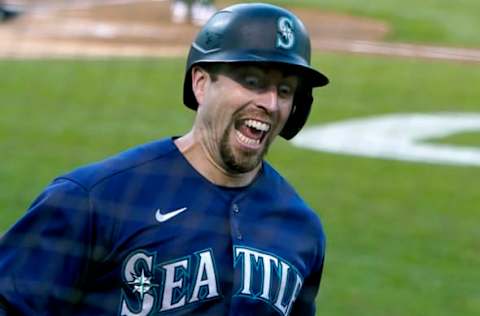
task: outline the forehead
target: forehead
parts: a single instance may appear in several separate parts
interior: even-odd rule
[[[236,63],[226,63],[221,65],[220,69],[225,72],[229,72],[240,73],[244,72],[249,73],[255,73],[267,75],[279,75],[282,77],[287,77],[300,78],[300,73],[295,67],[284,64],[278,63],[247,63],[240,62]]]

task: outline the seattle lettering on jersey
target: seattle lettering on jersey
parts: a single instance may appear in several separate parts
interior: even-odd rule
[[[242,286],[237,293],[237,295],[250,297],[263,300],[269,303],[278,311],[283,315],[288,315],[293,304],[299,293],[303,283],[303,279],[298,271],[290,264],[286,261],[274,255],[251,248],[234,246],[234,264],[235,268],[240,267],[242,274]]]
[[[130,290],[127,294],[123,289],[120,316],[144,316],[184,308],[192,304],[221,297],[212,249],[207,249],[186,257],[164,263],[155,264],[156,254],[143,251],[137,252],[127,258],[123,267],[123,278],[124,282]],[[288,262],[274,255],[253,248],[234,246],[234,269],[239,271],[242,277],[234,296],[243,296],[263,301],[269,304],[282,315],[288,315],[293,304],[302,286],[303,279],[298,271]],[[154,277],[161,275],[159,280]]]
[[[128,295],[122,291],[122,299],[121,316],[148,315],[152,312],[156,313],[181,308],[196,302],[215,298],[219,296],[218,285],[214,263],[212,257],[212,251],[208,249],[187,257],[153,266],[155,254],[140,251],[129,257],[124,265],[123,272],[123,278],[125,283],[129,285],[133,293],[136,293],[136,302],[132,303],[127,299]],[[163,282],[158,283],[154,283],[154,269],[159,269],[163,277]],[[154,307],[161,296],[160,310],[154,311]],[[190,273],[193,264],[195,265],[194,269],[193,279]],[[191,286],[192,281],[194,286]]]

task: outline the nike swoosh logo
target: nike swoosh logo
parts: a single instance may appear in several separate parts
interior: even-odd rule
[[[155,216],[156,220],[161,223],[169,220],[170,219],[187,210],[187,207],[185,207],[166,213],[162,214],[160,210],[161,209],[157,209]]]

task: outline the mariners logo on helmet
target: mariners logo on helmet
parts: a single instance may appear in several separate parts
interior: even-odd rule
[[[277,47],[281,48],[288,49],[292,48],[295,41],[294,32],[294,28],[292,20],[286,17],[281,17],[278,21],[278,26],[277,41],[276,43]]]

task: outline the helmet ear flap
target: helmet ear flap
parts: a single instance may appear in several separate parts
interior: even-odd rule
[[[198,107],[198,103],[194,95],[192,88],[192,77],[191,79],[192,74],[191,73],[192,67],[189,67],[186,72],[184,79],[183,96],[183,103],[189,108],[196,111]]]
[[[302,128],[305,124],[310,113],[311,107],[313,101],[312,90],[311,88],[304,88],[298,91],[297,91],[294,97],[291,112],[284,127],[279,135],[288,140],[292,139]]]

